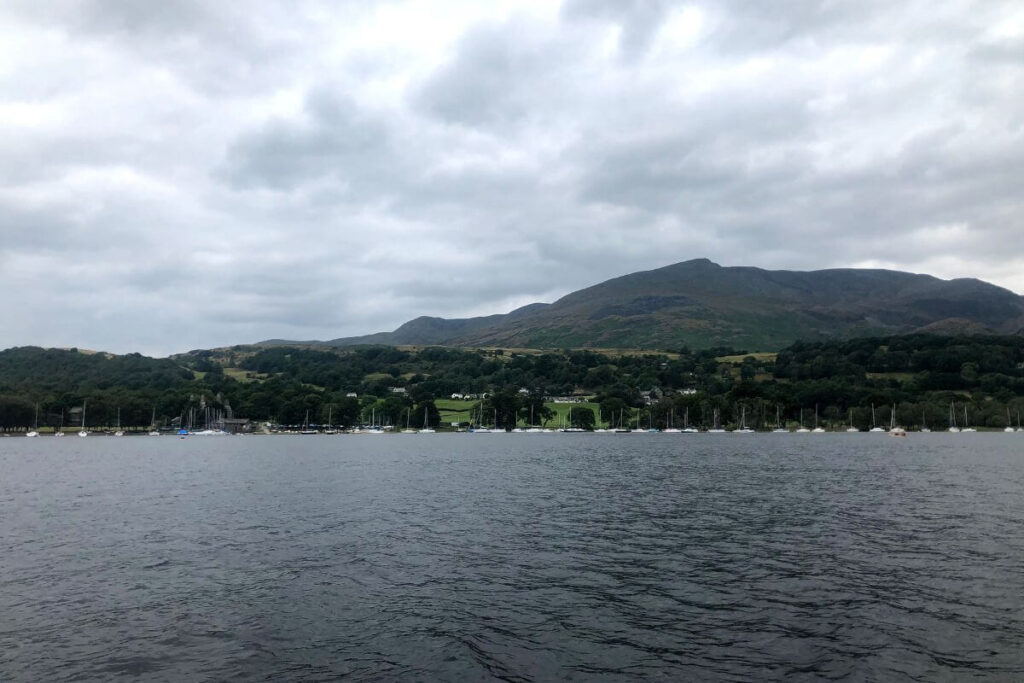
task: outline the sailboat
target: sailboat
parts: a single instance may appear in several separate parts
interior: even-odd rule
[[[1004,432],[1009,433],[1013,433],[1015,430],[1011,423],[1011,418],[1010,414],[1009,407],[1007,407],[1007,425],[1004,429]]]
[[[955,404],[951,401],[949,412],[949,425],[948,432],[953,433],[958,433],[961,431],[957,425],[956,421],[955,412]]]
[[[927,426],[926,417],[926,408],[922,407],[922,426],[920,430],[923,433],[930,433],[931,429]]]
[[[529,427],[526,428],[526,432],[530,434],[550,434],[553,430],[537,425],[534,421],[534,404],[530,403],[529,408]],[[608,434],[612,433],[611,426],[609,423],[608,429],[595,429],[594,431]],[[604,418],[603,413],[601,417],[602,421]]]
[[[617,426],[614,427],[612,431],[617,434],[622,433],[628,433],[632,430],[629,429],[628,423],[624,423],[624,410],[620,408],[619,420],[618,418]]]
[[[56,437],[65,437],[63,430],[64,412],[62,408],[61,413],[59,426],[55,434]]]
[[[38,410],[39,406],[37,402],[35,405],[35,412],[34,425],[33,430],[26,433],[26,437],[34,438],[39,436],[38,429]]]
[[[160,432],[158,430],[156,426],[155,419],[155,413],[156,407],[155,404],[152,411],[151,420],[150,430],[148,433],[149,436],[160,436]]]
[[[659,433],[661,430],[653,424],[653,410],[649,409],[648,412],[648,427],[646,431],[649,433]]]
[[[483,408],[482,403],[479,406],[478,410],[474,410],[471,414],[471,423],[466,432],[479,434],[482,433],[489,433],[489,430],[484,426],[483,419]]]
[[[849,426],[846,430],[847,433],[859,433],[859,429],[853,425],[852,408],[850,408],[848,412],[848,422]]]
[[[780,414],[780,409],[778,405],[776,407],[776,428],[771,431],[774,433],[789,433],[789,430],[781,425]]]
[[[976,429],[968,426],[969,422],[968,421],[967,405],[964,402],[964,426],[961,430],[962,433],[972,433],[977,431]]]
[[[815,426],[812,431],[814,433],[825,433],[825,429],[819,426],[818,408],[818,404],[815,404]]]
[[[800,412],[800,425],[796,432],[799,433],[808,433],[811,431],[803,425],[803,410],[801,407]]]
[[[300,434],[309,435],[314,435],[318,433],[318,430],[314,429],[310,429],[309,422],[309,410],[307,409],[305,413],[305,416],[302,431],[301,429]]]
[[[638,408],[636,416],[636,428],[631,432],[635,434],[639,434],[646,433],[641,427],[641,412],[642,412],[640,408]]]
[[[561,427],[557,430],[562,433],[584,431],[581,429],[572,427],[572,407],[570,404],[568,411],[568,415],[561,418]],[[639,430],[639,415],[637,419]]]
[[[876,424],[875,408],[873,403],[871,407],[872,415],[872,427],[869,431],[873,433],[881,433],[886,431],[881,427]]]
[[[371,409],[371,426],[367,429],[363,430],[363,433],[372,434],[384,434],[383,430],[381,426],[377,424],[376,416],[375,407]]]
[[[121,428],[121,414],[120,409],[118,406],[117,415],[117,428],[113,436],[120,437],[125,436]]]
[[[907,435],[906,431],[901,427],[896,426],[895,421],[896,404],[893,404],[891,412],[890,428],[888,432],[889,435],[895,437],[906,437]]]
[[[333,427],[333,405],[329,405],[328,419],[327,424],[327,428],[322,432],[325,434],[329,434],[331,435],[339,433]]]
[[[663,432],[666,433],[680,433],[679,429],[674,427],[674,408],[670,408],[670,413],[667,425]]]
[[[726,430],[720,427],[719,423],[720,417],[719,411],[716,407],[713,410],[713,426],[707,430],[709,434],[710,433],[726,433]]]
[[[411,428],[411,408],[407,408],[407,424],[405,429],[401,430],[401,433],[406,434],[414,434],[418,432]]]
[[[88,432],[85,428],[86,406],[86,400],[83,400],[82,412],[81,423],[81,429],[78,433],[78,437],[88,437]]]
[[[685,410],[684,419],[684,426],[682,430],[683,433],[698,433],[699,431],[696,427],[692,426],[689,421],[688,410],[688,406]]]
[[[735,430],[735,433],[754,433],[753,429],[747,427],[745,423],[745,404],[741,408],[741,421],[739,429]]]
[[[424,411],[424,425],[423,429],[419,430],[419,433],[435,433],[435,429],[429,428],[428,419],[428,410],[425,406]]]

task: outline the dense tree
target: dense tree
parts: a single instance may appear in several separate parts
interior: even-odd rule
[[[516,426],[518,413],[520,405],[520,398],[515,387],[507,386],[496,391],[490,395],[484,405],[484,419],[494,416],[498,428],[512,429]]]
[[[628,405],[623,399],[617,396],[609,396],[600,400],[599,407],[603,422],[615,427],[626,426],[628,419]]]
[[[574,407],[570,416],[570,426],[590,430],[594,428],[596,422],[594,413],[592,409],[585,407]]]
[[[910,335],[898,337],[796,343],[774,356],[736,354],[730,349],[618,355],[587,351],[548,352],[537,354],[432,348],[414,351],[384,347],[339,348],[253,347],[195,351],[168,359],[24,347],[0,351],[0,428],[21,430],[33,424],[38,403],[41,426],[77,425],[85,401],[90,428],[113,427],[119,413],[126,428],[142,428],[202,413],[207,408],[231,412],[237,416],[294,424],[313,422],[351,425],[374,414],[399,426],[425,405],[433,425],[441,417],[434,401],[456,394],[492,394],[483,407],[485,423],[491,424],[496,409],[500,427],[530,421],[542,424],[553,416],[544,399],[586,391],[600,404],[601,422],[613,425],[645,404],[640,394],[656,388],[657,404],[649,409],[651,422],[665,427],[671,415],[678,426],[688,409],[691,423],[708,424],[717,409],[723,422],[735,422],[745,405],[748,419],[772,425],[777,410],[782,420],[798,421],[801,408],[811,420],[816,403],[822,420],[868,426],[873,403],[887,421],[892,404],[909,427],[924,420],[941,427],[954,403],[960,422],[965,405],[972,424],[1000,428],[1024,409],[1024,337]]]
[[[520,398],[519,418],[524,423],[531,426],[538,425],[545,425],[556,415],[555,411],[545,405],[545,395],[538,391],[534,391]]]

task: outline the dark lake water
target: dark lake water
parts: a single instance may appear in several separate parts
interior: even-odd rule
[[[159,438],[0,438],[0,677],[3,681],[166,680],[588,680],[677,680],[1024,681],[1024,434],[917,435],[669,435],[525,434]]]

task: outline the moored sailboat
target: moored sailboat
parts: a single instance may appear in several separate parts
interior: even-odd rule
[[[684,426],[681,431],[684,433],[698,433],[699,431],[696,427],[692,426],[689,421],[689,410],[687,406],[684,415]]]
[[[809,433],[810,429],[806,428],[803,423],[803,410],[801,407],[800,412],[800,421],[798,429],[795,431],[798,433]]]
[[[894,403],[891,410],[890,428],[888,432],[889,435],[895,437],[906,437],[907,435],[906,431],[901,427],[897,426],[895,422],[896,406]]]
[[[872,426],[869,431],[873,433],[881,433],[886,431],[876,424],[876,419],[875,408],[874,404],[871,405],[872,419]]]
[[[152,412],[151,419],[150,431],[148,432],[148,436],[160,436],[160,433],[156,426],[155,417],[156,406],[154,405]]]
[[[706,431],[709,433],[726,433],[727,430],[720,427],[719,422],[719,411],[716,407],[713,411],[713,426]]]
[[[428,418],[428,408],[424,407],[424,427],[418,433],[435,433],[435,430],[429,427]]]
[[[812,433],[823,433],[827,430],[819,426],[818,405],[819,404],[815,404],[815,427],[813,428]]]
[[[774,433],[788,433],[791,431],[787,428],[784,428],[781,423],[780,418],[780,409],[778,405],[776,407],[776,428],[771,431]]]
[[[753,429],[747,427],[745,421],[745,404],[741,408],[741,420],[739,429],[735,430],[735,433],[754,433]]]
[[[674,408],[670,408],[670,414],[668,420],[667,427],[662,431],[665,433],[680,433],[680,429],[674,427]]]
[[[964,410],[964,425],[960,432],[965,433],[973,433],[977,431],[976,429],[969,426],[967,407],[966,401],[963,406]]]
[[[39,436],[38,427],[38,413],[39,405],[37,402],[35,405],[35,411],[34,426],[32,430],[26,433],[26,437],[34,438]]]
[[[88,437],[88,432],[85,427],[86,411],[86,400],[83,400],[82,412],[81,423],[81,428],[77,435],[80,437]]]
[[[845,431],[848,433],[859,433],[860,430],[853,425],[852,407],[848,411],[848,427]]]

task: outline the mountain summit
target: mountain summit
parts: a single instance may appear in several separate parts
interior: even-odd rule
[[[551,304],[532,304],[507,314],[467,319],[417,318],[388,333],[332,340],[327,345],[393,344],[543,348],[634,348],[665,349],[686,345],[697,348],[719,346],[766,350],[781,348],[795,341],[893,334],[916,331],[1018,333],[1024,330],[1024,298],[1010,291],[976,279],[943,280],[927,275],[872,269],[834,269],[814,271],[774,271],[751,267],[723,267],[707,259],[695,259],[653,270],[628,274],[572,293]]]

